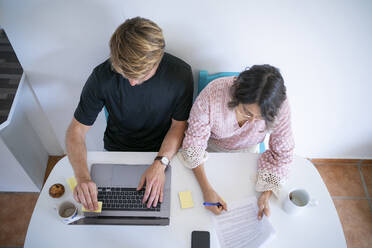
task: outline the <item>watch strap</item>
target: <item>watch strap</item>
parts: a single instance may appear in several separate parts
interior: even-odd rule
[[[170,164],[170,160],[165,156],[158,156],[153,160],[158,160],[164,165],[168,167]],[[164,164],[162,160],[163,157],[167,158],[169,162],[167,163],[169,164]]]

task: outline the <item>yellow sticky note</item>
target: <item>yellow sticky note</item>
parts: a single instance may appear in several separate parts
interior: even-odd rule
[[[181,208],[192,208],[194,205],[192,198],[191,191],[185,191],[183,192],[179,192],[179,196],[181,205]]]
[[[73,191],[77,184],[77,182],[75,178],[76,177],[72,177],[68,179],[67,180],[67,181],[72,192],[73,192]]]
[[[102,209],[102,203],[100,200],[98,203],[98,209],[93,211],[89,210],[84,208],[84,206],[82,206],[82,211],[85,212],[90,212],[101,213]]]

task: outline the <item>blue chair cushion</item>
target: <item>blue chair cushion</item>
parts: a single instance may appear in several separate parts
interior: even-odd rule
[[[108,119],[108,115],[109,116],[106,106],[104,106],[104,110],[106,121],[107,123]]]

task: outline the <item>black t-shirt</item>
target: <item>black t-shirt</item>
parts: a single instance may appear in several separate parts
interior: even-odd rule
[[[183,121],[188,119],[190,110],[192,105],[193,89],[193,80],[191,67],[186,63],[180,59],[167,53],[165,53],[154,76],[148,80],[139,85],[131,86],[128,80],[113,70],[109,59],[96,67],[88,79],[81,93],[80,101],[74,114],[76,120],[85,125],[92,126],[100,112],[105,105],[109,115],[106,130],[104,136],[104,149],[111,151],[158,151],[165,136],[171,124],[172,118],[179,121]]]

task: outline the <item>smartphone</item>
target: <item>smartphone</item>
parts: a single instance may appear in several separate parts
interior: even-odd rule
[[[210,248],[210,233],[207,231],[193,231],[192,233],[191,244],[192,242],[191,247],[194,248]]]

